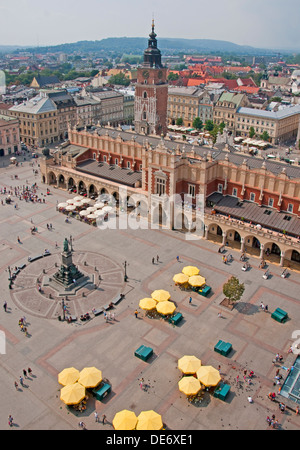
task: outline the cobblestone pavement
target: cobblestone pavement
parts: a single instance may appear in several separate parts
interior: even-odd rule
[[[274,413],[282,429],[299,429],[299,417],[289,408],[284,415],[279,413],[278,404],[267,399],[268,392],[278,389],[273,384],[277,367],[284,377],[287,373],[281,366],[291,367],[297,356],[286,353],[293,342],[292,332],[300,328],[299,295],[300,275],[292,271],[289,278],[281,279],[279,266],[270,265],[271,278],[263,281],[258,259],[250,257],[251,270],[242,273],[237,251],[231,250],[235,260],[226,266],[217,252],[218,246],[205,240],[187,241],[182,233],[165,230],[100,230],[73,219],[70,224],[65,223],[63,215],[56,211],[56,204],[71,197],[67,192],[55,189],[47,197],[46,189],[27,161],[21,167],[1,167],[0,187],[39,183],[39,193],[46,203],[18,202],[18,210],[12,205],[0,205],[0,278],[2,290],[1,300],[7,302],[7,313],[1,306],[0,329],[5,335],[5,354],[0,354],[1,398],[0,429],[8,429],[7,418],[10,413],[14,417],[15,429],[78,429],[78,421],[83,419],[88,429],[112,430],[112,420],[116,412],[125,409],[134,410],[137,415],[143,410],[153,409],[161,414],[167,427],[174,430],[211,429],[269,429],[266,418]],[[79,293],[66,302],[70,312],[78,316],[110,300],[122,291],[126,297],[114,308],[115,320],[107,322],[101,314],[87,323],[78,321],[70,324],[56,320],[61,311],[60,299],[46,289],[41,294],[36,287],[44,276],[51,274],[59,263],[63,240],[72,234],[75,263],[91,275],[101,274],[102,280],[94,289]],[[112,386],[112,392],[101,402],[89,397],[86,411],[81,414],[65,406],[60,400],[60,386],[57,380],[58,373],[63,369],[72,366],[81,369],[91,366],[99,367]],[[219,366],[223,379],[232,386],[225,403],[206,392],[199,406],[191,405],[177,387],[181,377],[176,361],[185,354],[198,356],[204,365]],[[134,312],[142,298],[150,296],[154,289],[167,289],[184,318],[176,328],[164,320],[150,319],[141,309],[137,319]],[[186,265],[197,265],[213,291],[207,299],[193,292],[190,304],[190,293],[175,287],[172,278]],[[222,286],[232,273],[245,283],[245,294],[232,311],[221,305],[223,299]],[[146,362],[136,358],[133,352],[142,344],[153,348],[153,356]],[[227,358],[213,351],[219,339],[232,343],[233,349]],[[270,312],[278,307],[287,311],[290,319],[284,324],[273,321]],[[8,285],[8,267],[12,269],[23,264],[27,264],[17,277],[11,291]],[[39,254],[48,248],[52,255],[29,264],[28,257]],[[28,336],[21,332],[18,323],[25,314],[28,325]],[[244,381],[243,374],[245,369],[256,372],[251,385]],[[95,408],[99,415],[106,414],[108,424],[96,423],[94,417]],[[29,366],[34,374],[24,379],[24,386],[20,385],[19,378]],[[284,356],[281,365],[271,363],[278,352]],[[141,391],[138,380],[143,377],[148,388]],[[260,309],[261,301],[269,305],[269,314]],[[124,283],[124,261],[127,265],[128,282]],[[33,235],[30,231],[34,224],[39,231]],[[159,255],[159,263],[152,264],[152,259]],[[285,404],[294,408],[294,404],[283,398]],[[249,394],[253,399],[253,404],[248,403]],[[15,380],[19,385],[18,391],[14,386]],[[52,230],[46,228],[51,222]]]

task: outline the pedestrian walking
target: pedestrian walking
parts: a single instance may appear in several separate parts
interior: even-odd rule
[[[218,318],[221,318],[222,316],[221,312],[218,313]]]
[[[104,425],[106,420],[106,416],[104,413],[102,416],[102,424]]]
[[[84,423],[85,422],[80,421],[78,425],[78,426],[84,430],[86,429],[86,427]]]
[[[7,302],[5,301],[3,305],[4,311],[7,312]]]
[[[99,417],[97,412],[96,410],[94,414],[95,418],[95,422],[99,422]]]
[[[22,376],[21,375],[19,379],[21,386],[23,386],[24,388],[23,380]]]
[[[134,312],[136,319],[138,316],[138,311],[136,309],[135,314]]]
[[[152,264],[155,264],[155,260],[153,256],[152,260]]]
[[[139,385],[140,385],[141,390],[143,390],[143,382],[141,381]]]
[[[8,417],[8,424],[11,428],[13,424],[13,418],[10,414]]]
[[[32,375],[32,369],[30,368],[28,368],[28,374],[31,375]]]
[[[190,297],[189,300],[189,304],[193,303],[192,302],[192,297]]]
[[[24,378],[27,378],[27,372],[24,368],[23,371]]]
[[[179,263],[179,256],[176,257],[176,258]]]
[[[158,254],[156,258],[158,264],[159,261],[159,256]]]
[[[265,305],[265,312],[268,312],[268,305]]]
[[[14,386],[15,385],[16,390],[18,390],[18,384],[15,380]]]

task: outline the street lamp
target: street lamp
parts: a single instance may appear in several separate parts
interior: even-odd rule
[[[123,265],[124,265],[125,273],[124,277],[124,281],[126,282],[128,281],[127,270],[127,266],[128,264],[126,260]]]
[[[8,267],[9,277],[8,281],[9,279],[9,289],[12,289],[12,284],[11,269],[9,265]]]

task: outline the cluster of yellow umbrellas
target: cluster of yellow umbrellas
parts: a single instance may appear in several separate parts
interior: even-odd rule
[[[102,379],[102,371],[94,367],[88,367],[80,371],[73,367],[65,369],[59,373],[58,378],[58,383],[64,386],[61,390],[60,398],[65,404],[70,405],[74,405],[78,404],[85,398],[86,392],[86,388],[93,388],[97,386],[101,383]]]
[[[185,376],[178,382],[179,390],[188,396],[191,395],[195,395],[202,389],[202,385],[206,387],[216,386],[221,380],[220,374],[218,370],[211,366],[201,366],[201,360],[194,356],[186,355],[178,360],[178,367]]]
[[[153,410],[146,411],[142,411],[138,416],[132,411],[124,409],[116,414],[112,422],[115,430],[160,430],[163,428],[163,424],[161,416]]]
[[[202,287],[206,282],[205,278],[199,275],[200,271],[197,267],[193,266],[187,266],[183,268],[182,273],[177,273],[179,274],[174,275],[173,280],[175,284],[182,285],[189,285],[193,287]]]
[[[139,301],[139,307],[144,310],[149,311],[156,309],[159,314],[165,315],[169,315],[174,313],[176,309],[176,305],[170,301],[171,295],[168,291],[162,290],[156,290],[151,294],[151,298],[145,298]]]

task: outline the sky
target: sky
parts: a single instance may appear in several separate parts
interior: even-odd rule
[[[259,48],[300,49],[300,0],[214,0],[210,2],[205,0],[111,0],[0,0],[0,45],[10,45],[41,46],[75,42],[83,40],[99,40],[110,37],[147,37],[151,29],[151,22],[154,15],[157,37],[225,40],[241,45],[248,45]]]

